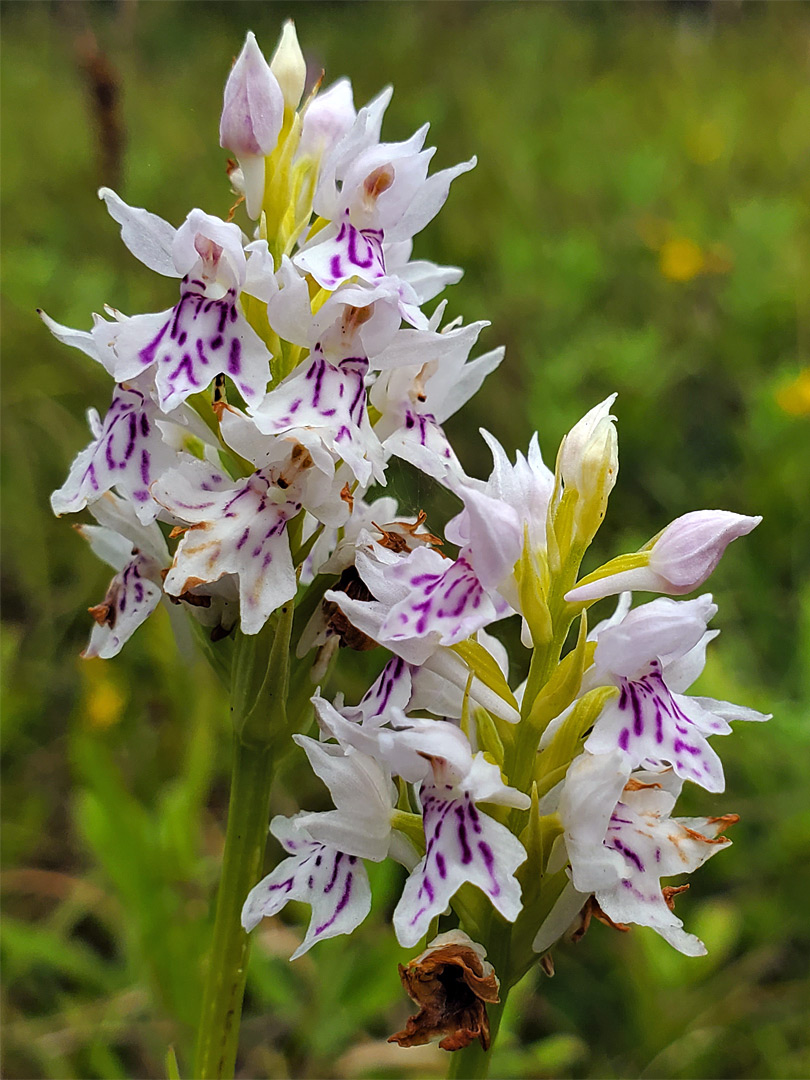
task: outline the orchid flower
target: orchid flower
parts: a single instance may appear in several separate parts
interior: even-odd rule
[[[668,898],[681,889],[663,891],[659,879],[692,872],[730,841],[719,834],[737,819],[734,815],[717,818],[671,818],[670,814],[683,783],[670,772],[629,774],[626,757],[617,751],[595,755],[587,751],[574,761],[567,775],[560,802],[559,813],[565,829],[565,843],[571,866],[573,888],[583,895],[593,892],[602,911],[617,923],[634,923],[651,927],[676,948],[687,955],[702,955],[707,951],[701,940],[683,930],[682,920],[675,915]]]
[[[674,601],[664,597],[627,612],[624,617],[598,634],[593,666],[586,675],[584,689],[611,684],[620,687],[619,697],[608,702],[596,723],[585,747],[592,753],[605,754],[618,747],[633,765],[657,769],[669,764],[680,778],[692,780],[710,791],[719,792],[725,787],[721,761],[706,737],[730,733],[729,719],[765,720],[769,717],[752,710],[709,699],[688,697],[679,692],[688,688],[703,668],[706,644],[714,635],[706,626],[718,609],[708,594],[691,601]]]
[[[297,819],[278,816],[271,821],[270,830],[290,855],[251,890],[243,906],[241,919],[244,929],[250,931],[266,916],[277,914],[289,900],[298,900],[312,905],[312,916],[305,938],[292,955],[293,960],[307,952],[316,941],[351,932],[364,920],[371,908],[371,892],[365,867],[360,859],[313,840]]]

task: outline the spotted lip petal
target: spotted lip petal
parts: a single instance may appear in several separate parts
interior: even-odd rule
[[[477,809],[470,793],[457,791],[450,783],[424,782],[420,788],[427,852],[408,878],[393,917],[395,932],[401,945],[411,947],[427,932],[431,920],[443,912],[460,886],[468,881],[481,889],[505,919],[513,922],[521,910],[521,888],[513,874],[526,858],[526,852],[515,836],[504,826]]]
[[[605,753],[617,747],[628,756],[634,766],[643,764],[653,768],[671,765],[678,776],[692,781],[712,792],[720,792],[725,788],[722,763],[698,725],[703,719],[703,709],[694,717],[690,715],[689,698],[681,696],[677,702],[662,678],[660,661],[650,663],[649,671],[636,680],[620,679],[620,698],[608,702],[585,745],[593,753]]]
[[[242,631],[247,634],[256,634],[272,612],[295,595],[296,581],[286,530],[287,521],[301,510],[301,502],[285,496],[273,482],[269,470],[259,470],[225,491],[202,492],[175,471],[160,480],[153,488],[154,497],[178,519],[192,523],[181,540],[164,586],[167,593],[178,596],[198,584],[215,581],[231,572],[238,576]]]
[[[383,250],[383,230],[369,228],[359,229],[352,225],[347,210],[342,221],[330,228],[328,233],[319,234],[318,243],[295,255],[294,264],[313,277],[321,287],[332,291],[351,277],[373,284],[387,275]]]
[[[270,376],[270,355],[266,347],[238,309],[236,287],[229,288],[223,297],[213,299],[207,295],[205,282],[197,277],[182,280],[180,302],[161,316],[150,315],[138,316],[110,326],[109,334],[112,352],[117,359],[129,369],[135,356],[141,373],[155,366],[155,383],[161,410],[170,412],[189,396],[208,387],[216,375],[224,374],[230,377],[248,404],[257,406],[264,396]]]
[[[383,622],[378,640],[405,656],[399,649],[414,639],[431,639],[437,645],[452,645],[469,637],[485,626],[510,613],[506,603],[486,593],[472,566],[462,557],[450,563],[430,548],[417,548],[398,566],[391,569],[389,576],[407,586],[407,596],[392,606]]]
[[[692,872],[730,841],[718,834],[737,817],[688,819],[677,819],[670,816],[682,783],[671,774],[636,773],[628,777],[627,763],[618,752],[595,756],[586,752],[570,767],[560,805],[574,887],[581,893],[593,892],[602,910],[614,921],[650,926],[686,955],[703,955],[706,947],[693,935],[686,933],[662,891],[661,878]]]
[[[669,764],[681,778],[689,779],[716,793],[724,789],[723,766],[705,736],[729,733],[728,725],[711,716],[701,704],[671,690],[669,672],[676,687],[699,674],[705,655],[705,646],[711,634],[705,627],[718,609],[708,594],[689,601],[675,601],[664,597],[628,611],[623,604],[621,617],[610,620],[599,629],[593,667],[584,676],[583,691],[601,685],[618,685],[621,694],[606,705],[585,745],[593,753],[605,753],[617,749],[625,753],[632,767],[662,768]]]
[[[570,768],[559,810],[565,826],[574,886],[583,893],[593,891],[602,910],[614,921],[649,926],[685,955],[703,955],[706,950],[701,940],[683,930],[682,920],[674,914],[671,898],[661,886],[661,878],[691,872],[730,842],[719,834],[737,819],[735,814],[719,818],[678,819],[670,816],[682,782],[670,771],[663,773],[634,772],[628,779],[627,764],[620,753],[594,756],[586,752]]]
[[[86,658],[98,657],[106,659],[116,656],[134,633],[158,605],[163,594],[159,581],[161,568],[153,559],[135,550],[132,557],[113,579],[102,603],[90,609],[96,623],[93,628],[89,644],[82,655]]]
[[[150,486],[157,476],[177,463],[177,454],[165,443],[154,421],[161,414],[147,393],[133,385],[116,385],[110,406],[102,422],[94,410],[89,414],[94,440],[75,459],[65,484],[51,495],[51,505],[57,515],[77,512],[114,487],[131,501],[140,520],[144,523],[155,520],[159,508],[150,495]]]
[[[382,448],[369,422],[366,409],[365,377],[368,371],[368,361],[362,357],[346,358],[334,367],[317,350],[309,360],[277,387],[269,392],[253,413],[253,420],[260,432],[267,435],[297,434],[303,441],[305,432],[313,433],[336,460],[344,460],[364,488],[373,479],[382,482],[384,477],[384,465]]]
[[[318,941],[350,932],[365,919],[371,908],[371,894],[366,871],[361,860],[313,840],[296,819],[275,817],[269,828],[291,855],[250,891],[242,910],[241,921],[246,932],[252,930],[264,917],[276,914],[292,899],[311,905],[312,914],[305,938],[289,959],[294,960],[309,950]]]

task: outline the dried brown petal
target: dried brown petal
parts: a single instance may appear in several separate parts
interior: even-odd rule
[[[587,932],[593,917],[605,925],[622,932],[627,932],[631,928],[627,925],[615,922],[602,910],[593,894],[587,900],[578,917],[578,924],[569,932],[568,937],[573,944],[579,942]]]
[[[380,545],[398,553],[403,552],[409,552],[419,544],[435,547],[444,545],[442,539],[427,532],[419,532],[427,518],[425,511],[419,510],[416,522],[397,521],[382,525],[372,522],[375,528],[381,533],[383,538],[379,541]]]
[[[674,897],[689,889],[690,885],[688,883],[680,886],[666,886],[662,887],[662,893],[665,901],[670,910],[674,912]]]
[[[499,982],[492,966],[485,959],[485,950],[461,931],[453,931],[438,936],[425,951],[405,965],[399,965],[400,978],[409,996],[421,1009],[416,1015],[409,1017],[405,1029],[389,1037],[389,1042],[396,1042],[403,1047],[422,1045],[441,1035],[440,1048],[450,1051],[461,1049],[478,1039],[485,1051],[490,1047],[490,1031],[486,1003],[499,1003]]]

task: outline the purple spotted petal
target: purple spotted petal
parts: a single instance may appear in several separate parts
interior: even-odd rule
[[[470,882],[482,890],[499,912],[509,921],[514,921],[522,907],[520,886],[514,876],[515,870],[526,860],[526,852],[518,840],[506,827],[479,811],[468,793],[462,793],[451,785],[424,782],[420,788],[427,852],[408,878],[393,917],[394,927],[400,944],[411,948],[427,931],[431,920],[445,910],[457,889],[466,882]]]
[[[350,932],[365,919],[371,907],[371,893],[365,866],[360,859],[311,840],[304,829],[300,829],[295,853],[283,861],[249,893],[242,911],[241,924],[249,932],[265,917],[276,914],[292,899],[311,905],[312,915],[304,940],[290,958],[295,959],[307,951],[318,941]],[[290,851],[290,843],[284,845]]]
[[[573,763],[567,773],[559,805],[574,888],[581,894],[594,893],[603,911],[615,921],[652,927],[677,949],[691,956],[706,952],[702,942],[682,929],[682,921],[669,909],[662,893],[661,879],[691,872],[729,842],[718,835],[729,818],[676,819],[670,816],[683,783],[669,770],[662,773],[637,772],[630,776],[627,756],[618,750],[595,755],[586,750]]]
[[[75,459],[65,484],[51,495],[51,505],[57,515],[79,511],[114,487],[132,502],[142,523],[153,521],[159,508],[151,497],[149,488],[156,476],[176,463],[176,455],[164,441],[155,423],[159,411],[148,395],[131,386],[116,385],[110,407],[102,423],[93,422],[95,438]]]
[[[117,655],[132,635],[158,605],[162,595],[159,579],[161,567],[151,558],[136,551],[131,559],[113,578],[103,603],[90,610],[96,620],[88,646],[83,654],[85,658],[99,657],[106,659]]]
[[[315,243],[297,255],[292,261],[310,275],[325,289],[333,290],[348,278],[357,277],[371,284],[386,276],[383,248],[383,232],[379,229],[358,229],[350,223],[347,211],[335,235]]]
[[[156,329],[154,315],[137,316],[113,327],[115,336],[112,347],[119,360],[129,370],[136,358],[140,372],[156,365],[155,380],[161,410],[169,413],[191,394],[205,390],[218,374],[228,374],[248,404],[257,405],[264,396],[270,376],[270,353],[238,309],[236,288],[229,289],[221,298],[213,299],[206,295],[206,285],[201,279],[185,277],[181,284],[181,299]]]
[[[196,492],[175,473],[155,484],[155,496],[176,518],[194,523],[186,532],[178,547],[173,565],[165,580],[165,590],[176,597],[197,584],[216,581],[230,572],[238,576],[242,631],[247,634],[256,634],[272,612],[296,594],[296,580],[286,532],[287,521],[299,512],[301,504],[285,497],[269,476],[269,470],[259,470],[224,492]]]
[[[357,707],[346,711],[352,718],[362,720],[365,724],[375,720],[378,724],[387,722],[390,718],[392,708],[405,709],[411,697],[412,689],[412,667],[399,657],[394,656],[386,665],[378,677],[363,697]]]
[[[466,480],[466,474],[442,427],[438,424],[432,414],[418,412],[414,409],[407,408],[402,425],[385,440],[383,446],[387,452],[409,462],[421,471],[452,488]]]
[[[688,698],[681,697],[679,705],[662,679],[660,662],[656,660],[650,664],[646,674],[635,680],[619,678],[620,694],[618,700],[611,701],[600,716],[585,746],[594,754],[606,753],[617,748],[627,754],[633,767],[641,765],[657,769],[669,763],[680,778],[691,780],[713,793],[724,790],[724,775],[720,759],[708,743],[704,734],[688,714]]]
[[[485,592],[473,569],[463,557],[453,561],[444,560],[434,551],[425,547],[415,549],[404,561],[390,568],[387,572],[390,578],[408,586],[408,595],[391,608],[383,623],[379,640],[395,647],[398,641],[435,635],[439,644],[450,645],[464,640],[483,627],[507,614],[509,610],[505,603]]]
[[[682,930],[682,921],[669,908],[662,894],[661,878],[691,872],[728,843],[725,838],[717,837],[717,823],[702,819],[672,819],[668,815],[674,800],[664,789],[626,790],[611,816],[604,843],[605,847],[618,853],[624,862],[620,881],[612,887],[597,889],[596,897],[603,911],[617,922],[632,922],[662,931],[673,946],[690,955],[700,955],[706,950],[698,939]]]
[[[335,367],[316,349],[311,358],[275,389],[270,391],[253,414],[254,425],[265,435],[278,435],[304,430],[316,432],[325,447],[337,458],[346,462],[362,486],[366,486],[372,478],[382,482],[384,464],[382,447],[372,429],[367,415],[365,381],[369,362],[363,357],[346,358]]]

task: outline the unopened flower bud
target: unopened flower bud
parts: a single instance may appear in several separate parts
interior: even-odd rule
[[[609,495],[616,482],[618,471],[618,456],[615,418],[609,411],[617,395],[614,393],[587,413],[564,438],[559,453],[557,469],[564,491],[576,491],[577,499],[574,515],[574,532],[579,542],[590,543],[604,516]]]
[[[565,597],[571,601],[590,601],[627,591],[651,591],[674,595],[689,593],[701,586],[715,569],[727,546],[734,540],[751,532],[763,519],[759,516],[748,516],[722,510],[704,510],[688,513],[676,519],[634,556],[621,556],[597,571]]]
[[[297,155],[318,158],[328,151],[348,132],[356,118],[351,84],[348,79],[342,78],[314,98],[303,113],[302,132]]]
[[[306,64],[298,41],[293,20],[287,20],[284,24],[279,42],[270,64],[270,68],[281,89],[286,107],[292,110],[297,108],[304,90],[306,79]]]
[[[277,143],[283,120],[284,96],[276,78],[261,52],[252,31],[248,33],[244,46],[231,71],[225,87],[223,108],[220,125],[220,145],[235,153],[244,176],[246,202],[248,215],[255,220],[259,216],[264,189],[265,156],[272,152]]]

